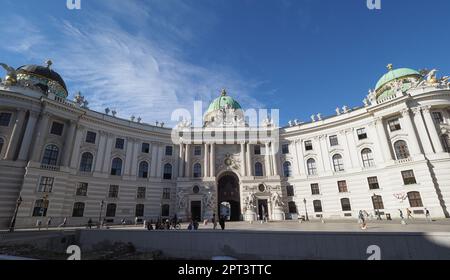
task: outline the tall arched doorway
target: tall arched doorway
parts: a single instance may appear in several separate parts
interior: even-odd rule
[[[218,207],[219,215],[227,212],[227,208],[229,207],[229,215],[231,221],[237,221],[241,220],[240,199],[239,179],[235,174],[231,173],[227,173],[221,177],[218,181]]]

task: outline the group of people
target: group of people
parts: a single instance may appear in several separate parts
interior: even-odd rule
[[[46,225],[46,229],[48,230],[51,226],[53,221],[52,217],[49,217],[47,220]],[[59,227],[65,227],[67,223],[67,219],[65,216],[62,223],[57,226]],[[37,220],[36,223],[37,228],[38,226],[38,230],[40,230],[42,226],[42,222],[41,220]]]
[[[358,221],[361,225],[361,229],[367,229],[367,220],[370,215],[364,210],[360,210],[358,216]],[[432,221],[430,213],[428,209],[424,207],[426,221],[430,222]],[[412,211],[408,208],[406,210],[406,220],[413,219],[415,218],[412,215]],[[401,224],[407,224],[402,210],[398,209],[399,213],[399,216],[401,220]],[[376,210],[376,212],[377,220],[381,220],[381,215],[379,210]],[[389,221],[390,220],[390,216],[388,216]]]

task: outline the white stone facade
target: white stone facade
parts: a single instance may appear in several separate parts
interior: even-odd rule
[[[365,101],[365,106],[361,108],[338,110],[336,116],[326,118],[314,117],[312,122],[291,124],[284,128],[270,127],[271,135],[261,139],[237,138],[235,142],[225,144],[208,137],[199,142],[186,141],[188,133],[208,133],[211,127],[195,128],[185,125],[181,145],[172,141],[172,129],[120,119],[113,116],[96,112],[52,94],[43,95],[37,88],[3,82],[0,87],[0,226],[6,228],[13,217],[18,197],[22,200],[17,212],[16,226],[34,226],[37,220],[47,221],[50,216],[53,224],[61,223],[65,217],[70,225],[86,224],[89,219],[96,221],[106,218],[108,222],[117,223],[124,219],[134,222],[136,216],[142,220],[176,215],[182,219],[210,219],[213,214],[219,215],[219,196],[237,198],[237,204],[230,207],[235,219],[255,220],[263,217],[263,210],[269,220],[281,220],[303,216],[311,219],[356,218],[360,210],[376,215],[399,217],[399,208],[405,213],[407,207],[418,217],[424,217],[424,208],[428,209],[433,218],[450,218],[447,208],[450,204],[450,160],[448,136],[450,132],[450,89],[448,84],[421,84],[383,99]],[[247,132],[253,128],[243,125],[240,129]],[[45,207],[39,207],[39,200],[44,200]]]

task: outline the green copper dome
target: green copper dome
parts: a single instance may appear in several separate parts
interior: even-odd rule
[[[232,97],[228,96],[225,90],[223,90],[220,97],[216,98],[210,105],[206,113],[209,113],[223,108],[236,109],[242,109],[241,105],[235,100]]]
[[[379,81],[377,82],[375,90],[378,91],[381,87],[390,82],[397,79],[409,76],[421,76],[419,72],[415,70],[407,68],[401,68],[393,70],[391,64],[389,67],[390,71],[381,77]]]

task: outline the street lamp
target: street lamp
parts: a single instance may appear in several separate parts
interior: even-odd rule
[[[306,204],[306,199],[305,197],[303,201],[305,206],[306,221],[310,221],[309,220]]]
[[[18,210],[23,200],[21,196],[20,195],[16,202],[16,205],[13,217],[10,224],[9,231],[9,232],[13,232],[15,228],[16,219],[18,212]]]
[[[104,204],[104,200],[102,200],[100,204],[101,207],[99,217],[99,227],[102,227],[102,211]]]

